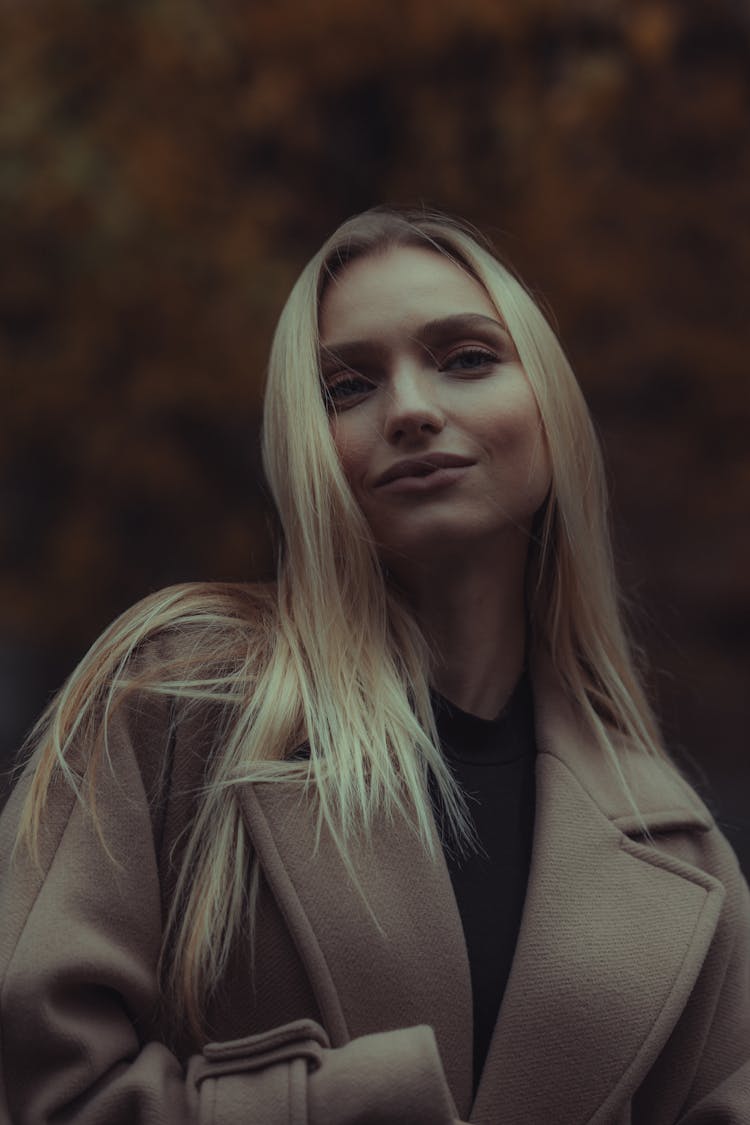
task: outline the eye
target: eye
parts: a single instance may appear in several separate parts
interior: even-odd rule
[[[487,349],[474,346],[459,349],[449,356],[443,364],[443,370],[449,370],[457,368],[465,370],[476,370],[499,363],[499,357]]]
[[[358,385],[366,389],[370,384],[360,376],[350,375],[345,375],[326,384],[323,389],[327,407],[334,406],[359,393],[357,389]],[[354,388],[353,393],[348,393],[350,388]]]

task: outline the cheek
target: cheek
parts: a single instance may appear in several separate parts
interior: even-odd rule
[[[529,451],[541,441],[541,423],[535,405],[522,402],[511,409],[507,409],[493,418],[487,420],[487,430],[488,440],[491,445],[509,455],[515,453],[521,458],[525,451]]]
[[[548,491],[552,480],[551,464],[546,436],[539,415],[535,414],[528,426],[526,469],[528,487],[532,496],[537,503],[541,503]]]
[[[548,447],[541,420],[535,403],[519,405],[518,409],[499,418],[491,436],[492,446],[505,467],[519,482],[525,480],[543,488],[547,487],[551,478],[551,471]]]
[[[368,457],[368,447],[363,435],[357,433],[356,428],[342,423],[340,419],[334,418],[331,423],[331,432],[333,440],[344,474],[354,488],[358,480],[367,473]]]

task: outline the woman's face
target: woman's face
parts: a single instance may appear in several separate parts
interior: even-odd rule
[[[441,253],[415,247],[398,247],[353,261],[327,286],[320,308],[321,365],[324,380],[335,403],[330,409],[331,431],[346,477],[378,543],[380,556],[392,567],[404,559],[428,564],[453,551],[488,549],[520,531],[526,537],[534,514],[541,505],[550,485],[549,459],[536,402],[512,341],[490,299],[478,283]],[[467,460],[466,466],[384,485],[378,479],[398,461],[437,453],[450,453]]]

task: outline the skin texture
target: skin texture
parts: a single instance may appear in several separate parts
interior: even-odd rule
[[[423,248],[398,247],[352,261],[325,290],[320,309],[322,373],[336,404],[330,408],[331,429],[344,472],[375,537],[380,558],[409,599],[420,622],[441,655],[433,686],[460,708],[489,719],[498,714],[515,686],[523,665],[525,640],[524,577],[532,519],[550,488],[550,464],[536,399],[500,316],[483,287],[443,254]],[[394,461],[448,451],[475,462],[446,487],[425,492],[398,493],[380,489],[375,481]],[[490,318],[437,331],[428,327],[433,321],[460,315]]]

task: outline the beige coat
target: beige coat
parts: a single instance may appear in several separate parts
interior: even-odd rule
[[[472,997],[466,946],[446,864],[431,864],[402,826],[381,824],[372,854],[354,853],[382,932],[363,907],[325,833],[317,859],[312,860],[312,819],[292,784],[242,786],[241,808],[263,871],[255,992],[243,948],[238,950],[212,1014],[216,1043],[166,1047],[157,1037],[155,968],[164,911],[174,876],[167,856],[189,814],[210,734],[210,720],[178,728],[170,780],[157,799],[154,766],[168,743],[165,715],[153,704],[118,719],[112,750],[116,778],[101,770],[99,804],[108,843],[123,863],[114,873],[84,813],[62,784],[51,794],[40,875],[22,863],[8,871],[7,854],[25,782],[21,782],[0,822],[0,949],[2,1061],[0,1120],[18,1125],[182,1125],[212,1122],[221,1125],[445,1125],[458,1119],[481,1125],[748,1125],[750,1121],[750,896],[732,851],[700,801],[653,763],[622,762],[655,841],[645,841],[610,768],[577,724],[548,667],[535,670],[538,753],[536,825],[530,879],[515,959],[476,1098],[472,1106]]]

